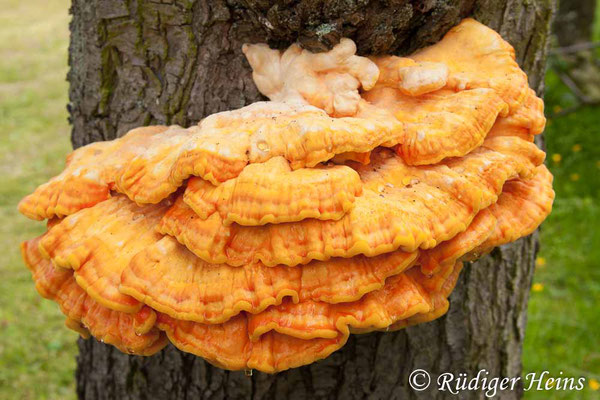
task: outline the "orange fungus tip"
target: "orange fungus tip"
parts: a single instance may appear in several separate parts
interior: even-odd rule
[[[57,303],[66,318],[65,325],[85,338],[93,337],[128,354],[152,355],[169,343],[224,369],[273,373],[315,362],[342,348],[351,334],[396,330],[436,319],[445,313],[463,264],[533,232],[550,213],[554,197],[551,174],[543,164],[546,155],[533,141],[545,128],[544,103],[527,84],[527,77],[516,63],[513,48],[494,31],[471,19],[465,19],[438,43],[405,57],[385,56],[368,58],[357,55],[354,41],[345,38],[329,52],[314,54],[295,45],[282,52],[261,44],[243,45],[257,88],[270,100],[211,115],[193,127],[155,126],[136,128],[119,139],[82,146],[67,157],[65,170],[19,202],[19,210],[30,219],[47,220],[47,232],[22,244],[22,255],[41,296]],[[544,286],[536,283],[531,290],[541,292]],[[553,154],[552,161],[559,164],[561,155]]]

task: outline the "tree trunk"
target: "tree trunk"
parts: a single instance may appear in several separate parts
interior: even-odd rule
[[[250,69],[240,49],[243,42],[267,42],[275,47],[285,47],[297,40],[313,51],[328,49],[343,36],[354,38],[361,54],[386,53],[403,54],[436,41],[462,18],[470,15],[500,32],[516,48],[519,64],[528,72],[531,86],[542,91],[549,26],[552,18],[553,0],[328,0],[265,1],[254,0],[73,0],[70,54],[70,105],[73,145],[77,147],[93,141],[112,139],[136,126],[160,123],[189,125],[214,112],[237,108],[262,98],[252,82]],[[434,381],[441,372],[466,372],[472,375],[484,367],[493,376],[519,377],[528,296],[537,244],[535,235],[502,248],[465,268],[452,297],[448,315],[436,321],[393,333],[375,333],[350,337],[345,347],[321,362],[275,375],[224,371],[170,346],[152,358],[129,356],[94,340],[80,340],[77,374],[77,392],[81,399],[251,399],[329,399],[446,398],[451,394],[433,389],[416,393],[407,384],[409,372],[419,367],[430,372]],[[463,393],[460,398],[483,398],[482,392]],[[519,398],[520,391],[502,393],[502,398]]]
[[[596,0],[563,0],[559,2],[558,10],[554,24],[554,31],[556,35],[559,47],[564,47],[580,43],[588,42],[592,40],[592,34],[595,16]]]

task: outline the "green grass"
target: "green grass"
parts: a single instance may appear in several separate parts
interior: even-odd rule
[[[561,370],[565,376],[583,376],[600,381],[600,323],[598,307],[600,303],[600,270],[598,264],[600,250],[600,107],[587,107],[570,114],[551,119],[546,129],[545,135],[548,157],[547,163],[555,177],[556,198],[552,214],[542,226],[541,237],[541,249],[534,279],[538,290],[531,293],[523,361],[525,370],[529,372],[548,370],[557,377]],[[550,72],[547,77],[546,109],[557,111],[572,104],[572,99],[566,88],[561,85],[554,74]],[[600,391],[592,391],[588,382],[583,392],[552,392],[552,398],[585,399],[600,398]],[[548,399],[548,392],[528,392],[527,399]]]
[[[0,227],[0,304],[0,399],[63,399],[74,398],[73,374],[76,350],[75,340],[77,335],[64,327],[64,318],[55,304],[40,298],[34,288],[28,271],[21,262],[18,243],[42,232],[43,224],[29,221],[17,214],[15,206],[19,199],[45,180],[59,171],[70,145],[66,109],[68,88],[65,78],[67,67],[68,21],[68,0],[23,1],[15,0],[0,0],[0,94],[0,219],[2,223]]]
[[[0,399],[74,399],[73,373],[75,368],[76,334],[63,327],[63,318],[56,305],[37,296],[28,272],[21,261],[18,249],[19,242],[43,232],[43,224],[30,221],[16,213],[16,205],[19,199],[62,168],[64,156],[69,150],[69,129],[66,118],[67,86],[68,0],[23,1],[0,0],[0,132],[0,251],[3,255],[0,264]],[[532,291],[524,353],[525,372],[549,370],[553,374],[580,376],[600,381],[600,351],[597,336],[600,332],[600,269],[596,262],[600,257],[600,108],[584,108],[572,114],[551,120],[546,131],[549,165],[555,176],[556,200],[553,213],[543,226],[541,256],[546,265],[538,267],[534,279],[540,291]],[[549,110],[570,105],[573,99],[553,75],[549,73],[547,102]],[[587,384],[584,392],[527,392],[528,399],[566,398],[571,399],[600,398],[600,391],[592,391]],[[551,161],[553,154],[560,154],[560,162]]]

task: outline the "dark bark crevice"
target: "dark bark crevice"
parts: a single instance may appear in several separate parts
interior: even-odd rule
[[[329,0],[268,1],[264,0],[180,0],[159,1],[137,0],[73,0],[70,53],[70,119],[73,127],[72,140],[75,147],[95,141],[112,139],[137,126],[159,123],[177,123],[188,127],[210,113],[237,108],[263,98],[252,82],[250,67],[240,51],[244,42],[268,42],[283,48],[296,39],[310,49],[325,49],[345,35],[355,39],[362,54],[385,52],[401,54],[434,42],[463,17],[470,15],[500,32],[515,47],[520,65],[529,73],[531,87],[542,91],[548,33],[552,14],[552,0]],[[518,376],[521,372],[521,349],[525,327],[527,301],[537,244],[533,236],[501,248],[465,269],[452,296],[449,314],[436,321],[397,332],[352,336],[344,348],[321,362],[275,375],[224,371],[209,365],[200,358],[181,352],[170,346],[155,356],[145,358],[126,355],[94,340],[80,340],[77,375],[77,392],[81,399],[378,399],[447,398],[448,394],[431,389],[420,393],[408,388],[407,377],[414,368],[428,369],[433,379],[442,372],[475,372],[484,367],[493,376]],[[460,398],[483,398],[482,392],[469,392]],[[505,392],[501,398],[518,398],[519,392]]]

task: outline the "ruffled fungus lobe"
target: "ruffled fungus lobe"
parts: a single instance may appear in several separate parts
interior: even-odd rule
[[[75,281],[72,271],[56,267],[48,260],[43,258],[38,249],[40,240],[44,237],[40,237],[26,242],[22,244],[22,252],[26,265],[30,269],[38,291],[44,298],[53,300],[59,304],[63,313],[67,317],[66,325],[84,336],[89,334],[106,343],[111,344],[126,353],[145,355],[151,355],[163,348],[167,344],[166,337],[155,327],[156,313],[147,306],[133,314],[116,311],[101,305],[92,299]]]
[[[515,59],[515,52],[511,45],[502,39],[500,35],[491,29],[473,19],[467,18],[448,32],[440,42],[417,52],[409,57],[417,62],[438,62],[447,65],[449,72],[447,87],[456,90],[479,88],[492,88],[509,106],[511,111],[516,109],[521,105],[529,90],[527,76],[519,67]]]
[[[275,307],[271,307],[259,314],[241,314],[222,324],[206,324],[177,320],[163,314],[159,315],[158,326],[166,331],[172,343],[182,350],[199,355],[215,365],[232,369],[244,369],[253,368],[268,372],[274,372],[313,362],[342,347],[351,331],[364,332],[380,329],[385,330],[391,320],[398,322],[405,318],[413,318],[420,314],[428,315],[437,311],[441,316],[447,307],[439,298],[450,293],[458,275],[452,275],[453,265],[436,289],[435,285],[423,286],[416,279],[403,274],[396,275],[388,286],[365,296],[359,301],[334,305],[309,301],[296,304],[286,303]]]
[[[490,235],[474,252],[480,253],[489,252],[495,247],[514,241],[521,237],[531,234],[538,227],[540,222],[549,215],[555,195],[552,186],[553,177],[544,165],[537,167],[535,176],[525,180],[521,179],[510,180],[505,184],[501,195],[497,202],[489,208],[491,212],[498,222]]]
[[[538,98],[533,90],[530,88],[522,105],[505,117],[498,118],[496,122],[486,137],[503,136],[517,136],[525,140],[533,141],[535,135],[542,133],[544,129],[546,121],[544,114],[544,104],[542,99]]]
[[[418,261],[421,266],[422,272],[428,276],[433,274],[441,268],[445,266],[454,264],[457,260],[465,256],[475,248],[483,243],[489,238],[496,226],[497,219],[489,209],[494,206],[481,210],[466,230],[460,233],[450,240],[442,243],[432,249],[422,252]]]
[[[440,90],[417,97],[408,96],[395,89],[383,87],[366,93],[365,98],[377,106],[390,110],[398,120],[402,121],[404,125],[403,137],[397,147],[398,154],[410,165],[434,164],[448,157],[462,156],[480,146],[499,114],[506,114],[508,110],[506,103],[491,89],[482,88],[455,92],[448,90]]]
[[[386,56],[372,59],[380,70],[379,78],[377,81],[377,86],[385,86],[397,89],[404,95],[413,96],[417,96],[435,91],[446,86],[449,74],[449,70],[447,64],[436,62],[416,62],[412,59],[392,56]]]
[[[480,209],[487,207],[496,201],[505,181],[517,175],[527,175],[544,160],[543,153],[533,144],[517,138],[500,137],[462,158],[452,159],[446,163],[430,167],[408,167],[399,158],[391,155],[374,158],[369,165],[356,167],[363,183],[363,194],[356,198],[354,207],[340,219],[323,221],[308,219],[293,223],[271,224],[260,226],[225,225],[217,212],[206,219],[199,218],[196,213],[179,198],[157,226],[161,233],[172,235],[199,257],[210,263],[225,263],[235,266],[258,261],[268,265],[294,265],[315,260],[326,260],[332,257],[350,257],[360,254],[374,256],[398,249],[411,252],[419,248],[431,248],[465,230]],[[460,195],[468,189],[473,195]]]
[[[324,110],[330,115],[338,117],[356,115],[361,98],[357,90],[360,86],[365,90],[371,89],[375,84],[379,76],[379,70],[375,64],[367,58],[356,56],[356,46],[352,40],[343,39],[331,51],[324,53],[312,53],[294,44],[284,52],[273,50],[264,44],[252,45],[244,45],[243,50],[253,70],[253,79],[259,90],[273,101],[296,101],[313,105]]]
[[[400,123],[385,112],[369,112],[369,118],[349,117],[332,119],[324,111],[311,106],[288,103],[267,102],[254,104],[238,110],[220,113],[209,117],[198,126],[187,129],[171,128],[175,133],[149,147],[146,152],[125,164],[117,181],[117,189],[139,203],[156,203],[175,191],[191,176],[197,176],[216,185],[238,176],[248,164],[265,162],[276,157],[282,157],[288,161],[292,169],[315,166],[332,158],[337,154],[352,152],[366,152],[385,142],[398,143],[402,128]]]
[[[258,89],[272,100],[212,115],[189,129],[176,126],[139,128],[114,141],[90,144],[70,154],[64,171],[21,201],[18,209],[31,219],[48,219],[46,234],[22,244],[23,257],[42,296],[58,303],[66,318],[65,324],[85,337],[93,336],[130,354],[151,355],[169,342],[220,367],[233,370],[255,369],[271,373],[311,363],[343,347],[350,334],[394,330],[436,319],[448,311],[449,298],[465,260],[474,260],[498,246],[532,233],[550,212],[553,199],[552,176],[542,164],[545,155],[532,141],[544,129],[543,103],[527,85],[527,78],[514,61],[514,51],[498,34],[469,18],[450,31],[441,42],[404,58],[387,56],[370,59],[357,56],[353,41],[344,38],[331,52],[313,54],[294,45],[282,53],[260,44],[244,46]]]
[[[140,207],[123,196],[115,196],[90,208],[84,209],[66,218],[49,230],[40,243],[40,250],[45,257],[51,259],[54,266],[74,269],[74,277],[79,285],[93,298],[102,305],[118,311],[129,312],[139,311],[143,304],[122,293],[118,289],[122,272],[133,256],[148,246],[157,242],[162,237],[153,230],[168,208],[168,204],[150,205]]]
[[[355,301],[366,293],[382,288],[386,278],[397,274],[414,264],[418,253],[394,252],[371,258],[358,256],[350,259],[338,258],[323,262],[317,261],[303,266],[292,267],[280,266],[268,267],[260,263],[248,264],[241,267],[232,267],[225,264],[211,264],[204,262],[170,237],[165,237],[158,243],[139,253],[124,271],[121,278],[121,291],[130,295],[159,311],[176,318],[206,323],[221,323],[240,312],[259,313],[269,306],[281,304],[284,298],[289,298],[294,302],[310,300],[332,303]]]
[[[116,177],[123,165],[144,151],[151,138],[164,132],[167,128],[163,126],[153,126],[134,129],[121,139],[108,142],[101,142],[93,143],[76,150],[67,157],[65,170],[60,174],[36,189],[34,193],[24,198],[19,204],[19,211],[30,218],[38,220],[49,219],[56,217],[60,218],[74,213],[84,208],[90,207],[110,197],[110,192],[114,187]]]
[[[192,178],[188,183],[184,196],[184,202],[189,205],[200,218],[205,219],[215,212],[219,213],[225,225],[235,223],[249,226],[298,221],[308,218],[314,218],[324,220],[339,219],[352,208],[355,197],[361,194],[362,187],[359,176],[352,168],[345,166],[327,166],[292,170],[288,162],[282,157],[275,157],[262,164],[250,164],[235,178],[216,186],[200,178]]]

